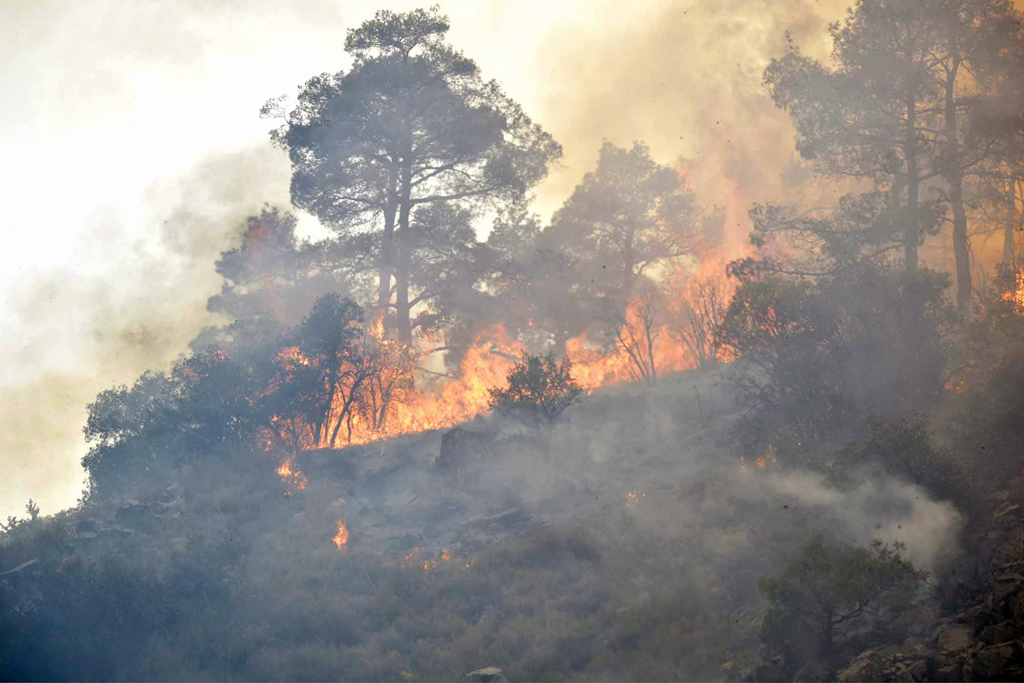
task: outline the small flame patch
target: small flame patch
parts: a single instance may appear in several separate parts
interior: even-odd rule
[[[332,539],[332,540],[339,550],[345,550],[349,540],[349,532],[342,520],[337,520],[337,533]]]

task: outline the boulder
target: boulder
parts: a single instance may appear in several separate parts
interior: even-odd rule
[[[939,650],[954,652],[962,651],[969,648],[972,641],[973,629],[967,626],[963,626],[946,624],[938,628],[935,633],[936,645]]]
[[[927,664],[925,660],[921,659],[901,665],[895,673],[893,680],[903,682],[912,682],[923,681],[927,679]]]
[[[754,670],[750,680],[757,681],[787,681],[792,679],[786,672],[783,666],[779,663],[759,664]]]
[[[916,637],[908,637],[903,642],[900,648],[901,651],[909,655],[916,655],[924,652],[927,648],[923,640]]]
[[[837,681],[883,681],[886,668],[887,660],[881,653],[875,650],[868,650],[863,652],[846,667],[837,674]]]
[[[1001,623],[992,625],[984,629],[978,637],[985,645],[993,645],[1006,642],[1015,638],[1018,633],[1018,629],[1009,621],[1005,621]]]
[[[1022,591],[1010,596],[1007,603],[1008,609],[1012,615],[1014,623],[1019,627],[1024,627],[1024,591]]]
[[[473,431],[464,427],[455,427],[442,435],[439,455],[434,466],[441,471],[457,476],[462,474],[466,468],[481,461],[492,446],[495,438],[491,433]]]
[[[965,610],[957,615],[957,621],[972,627],[976,628],[981,626],[990,620],[992,614],[986,605],[975,605]]]
[[[934,676],[934,681],[945,682],[955,682],[963,680],[962,669],[961,665],[958,663],[953,663],[936,669]]]
[[[997,679],[1005,674],[1013,661],[1015,652],[1014,642],[999,644],[987,647],[975,653],[970,662],[971,678]]]
[[[492,667],[486,667],[466,674],[465,679],[472,683],[508,683],[507,679],[500,668]]]

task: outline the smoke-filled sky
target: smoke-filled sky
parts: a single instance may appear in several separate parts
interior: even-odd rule
[[[211,318],[204,301],[220,287],[212,263],[240,232],[242,220],[266,202],[287,206],[289,171],[284,155],[270,146],[258,109],[267,98],[290,92],[313,74],[345,68],[344,33],[381,8],[403,11],[425,3],[322,0],[76,0],[8,0],[0,4],[0,76],[4,247],[0,251],[0,466],[0,516],[19,514],[30,496],[49,514],[74,503],[81,491],[85,406],[100,389],[131,381],[146,368],[165,368]],[[550,215],[595,161],[602,138],[622,145],[644,139],[662,163],[685,161],[703,203],[728,202],[735,233],[749,202],[817,193],[794,153],[788,119],[773,107],[761,85],[761,74],[771,57],[782,52],[786,30],[810,53],[823,58],[828,52],[827,22],[840,19],[849,0],[579,0],[502,2],[450,0],[441,5],[453,22],[449,40],[467,53],[566,148],[562,163],[539,190],[537,209]],[[319,227],[308,217],[301,225],[312,235]]]

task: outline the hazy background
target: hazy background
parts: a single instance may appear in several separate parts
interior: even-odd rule
[[[266,202],[287,205],[289,170],[285,156],[270,146],[258,109],[268,97],[290,92],[315,73],[344,69],[343,32],[367,19],[376,7],[402,11],[425,3],[328,1],[100,0],[61,2],[8,0],[0,5],[0,121],[3,246],[0,255],[0,516],[20,514],[27,497],[35,497],[46,515],[75,502],[81,491],[85,405],[98,391],[170,363],[210,318],[204,301],[220,287],[212,263],[239,233],[242,219]],[[606,0],[488,2],[466,0],[441,4],[452,20],[451,42],[466,52],[565,147],[563,162],[539,192],[537,209],[549,216],[592,166],[603,138],[624,145],[643,138],[661,163],[683,161],[704,204],[726,204],[734,239],[743,234],[746,208],[752,201],[793,198],[819,191],[795,156],[787,116],[774,108],[761,86],[761,74],[771,57],[782,52],[786,30],[813,56],[827,56],[827,23],[840,18],[850,0],[650,0],[628,4]],[[300,225],[309,236],[323,232],[307,217]]]

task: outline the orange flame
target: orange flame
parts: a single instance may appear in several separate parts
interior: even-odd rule
[[[341,418],[334,418],[335,424],[319,430],[320,437],[309,436],[315,431],[298,416],[276,417],[265,441],[268,450],[276,447],[293,454],[299,450],[364,444],[406,434],[446,428],[468,421],[489,409],[490,389],[504,386],[514,363],[528,351],[524,344],[510,337],[501,324],[479,332],[463,356],[457,376],[442,384],[418,370],[419,361],[434,351],[406,347],[384,335],[383,321],[379,318],[369,323],[367,349],[376,355],[383,378],[368,390],[372,410],[350,410],[340,426]],[[692,350],[680,341],[678,330],[684,306],[696,296],[693,282],[712,280],[725,301],[732,291],[725,277],[725,251],[714,254],[694,267],[681,268],[671,280],[667,306],[663,303],[655,324],[649,324],[650,344],[645,337],[643,362],[655,376],[693,369],[699,364]],[[627,307],[622,320],[619,345],[609,350],[589,341],[587,331],[568,341],[565,348],[572,365],[573,379],[588,393],[605,386],[638,381],[637,360],[620,342],[644,327],[643,300],[635,300]],[[306,357],[297,346],[284,347],[277,356],[281,373],[274,382],[285,383],[301,368],[320,362]],[[300,490],[305,488],[307,479],[288,458],[277,471],[279,475]],[[346,397],[340,391],[335,396],[332,415],[344,415]],[[268,394],[280,387],[267,388]]]
[[[282,463],[276,470],[278,475],[284,480],[294,485],[299,490],[305,490],[309,479],[297,468],[293,469],[293,461],[290,457]]]
[[[337,520],[337,533],[332,539],[332,540],[339,550],[345,550],[349,539],[349,532],[342,520]]]
[[[635,489],[629,491],[626,495],[626,503],[628,507],[634,506],[642,499],[646,498],[646,493],[640,491]]]
[[[1002,301],[1011,302],[1014,304],[1015,311],[1020,315],[1024,315],[1024,270],[1018,270],[1015,275],[1015,290],[1005,292],[1002,297]]]
[[[769,464],[777,464],[777,447],[773,444],[769,443],[765,452],[761,455],[757,457],[756,462],[758,469],[765,469]],[[799,447],[803,445],[798,441],[797,446]]]

